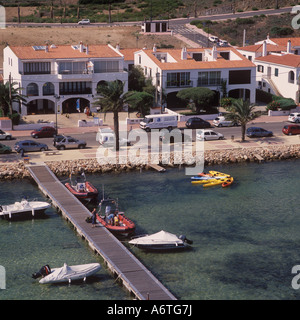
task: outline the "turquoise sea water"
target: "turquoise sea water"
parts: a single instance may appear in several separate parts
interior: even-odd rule
[[[258,164],[248,164],[221,166],[206,169],[230,173],[236,180],[230,188],[216,187],[205,189],[200,185],[193,185],[183,169],[169,169],[164,173],[149,171],[99,175],[89,175],[87,179],[100,189],[105,185],[105,193],[119,200],[120,209],[125,211],[128,217],[136,223],[138,234],[158,232],[162,229],[178,235],[183,234],[194,241],[192,250],[178,253],[146,253],[136,248],[130,249],[146,266],[178,299],[186,300],[253,299],[300,299],[300,291],[292,288],[291,283],[294,276],[291,272],[293,266],[300,264],[300,227],[299,192],[300,183],[299,160]],[[101,257],[95,255],[71,227],[53,208],[47,212],[47,219],[10,222],[0,219],[0,264],[6,268],[6,290],[0,290],[0,299],[40,299],[121,300],[132,299],[127,292],[117,283],[105,268]],[[69,265],[95,262],[101,262],[103,269],[86,283],[51,285],[40,285],[37,280],[31,279],[31,274],[47,263],[54,267],[61,266],[66,261]],[[0,182],[0,204],[6,204],[18,201],[25,195],[31,198],[45,199],[35,183],[24,181]]]

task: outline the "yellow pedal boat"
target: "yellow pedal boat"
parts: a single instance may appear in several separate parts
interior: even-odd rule
[[[216,171],[209,171],[209,173],[213,176],[219,176],[230,177],[230,175],[229,174],[223,173]]]
[[[210,181],[207,183],[203,184],[203,187],[209,187],[219,185],[220,185],[221,183],[222,187],[226,187],[231,185],[232,184],[234,180],[233,177],[225,177],[227,178],[218,179],[214,181]]]

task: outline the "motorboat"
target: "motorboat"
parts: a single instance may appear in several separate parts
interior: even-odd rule
[[[65,185],[70,192],[79,199],[81,200],[85,199],[88,200],[96,198],[98,196],[98,192],[97,188],[93,186],[90,182],[86,181],[86,177],[84,173],[85,172],[80,172],[74,179],[71,173],[70,180],[70,182],[65,183]]]
[[[118,208],[118,204],[117,200],[109,198],[103,198],[100,203],[98,212],[96,216],[99,223],[100,223],[116,236],[128,237],[133,234],[135,230],[135,226],[134,222],[127,218],[124,212],[120,212]]]
[[[179,236],[179,237],[171,233],[162,230],[158,232],[151,235],[146,235],[133,238],[128,243],[132,245],[144,250],[151,251],[173,251],[182,250],[188,248],[193,242],[185,237],[184,235]]]
[[[39,201],[29,201],[25,199],[23,199],[19,202],[15,202],[14,204],[0,206],[0,217],[9,218],[7,219],[19,218],[34,217],[38,217],[44,214],[45,210],[49,208],[52,205],[47,202]]]
[[[65,262],[61,268],[55,268],[51,269],[48,265],[42,267],[39,272],[33,274],[32,277],[36,279],[37,278],[42,277],[38,282],[42,284],[55,283],[67,282],[71,283],[71,281],[83,279],[85,281],[87,277],[91,276],[97,272],[101,269],[101,265],[98,263],[83,264],[81,265],[68,266]]]

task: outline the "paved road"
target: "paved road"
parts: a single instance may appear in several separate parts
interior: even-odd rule
[[[273,131],[275,136],[283,136],[282,129],[285,124],[288,124],[288,122],[272,122],[268,123],[262,122],[258,122],[254,124],[248,124],[248,127],[252,126],[263,127],[264,129]],[[78,139],[83,139],[87,142],[87,146],[92,148],[96,148],[100,145],[96,140],[96,132],[89,132],[85,133],[75,133],[69,134]],[[226,139],[230,139],[233,134],[236,138],[241,136],[241,127],[222,127],[220,128],[212,128],[218,132],[223,133]],[[30,129],[27,134],[23,136],[19,136],[12,140],[6,140],[1,142],[12,147],[15,145],[16,141],[27,139],[32,139],[30,136]],[[35,141],[39,142],[46,143],[49,148],[53,149],[53,138],[40,138]],[[195,130],[195,132],[197,131],[199,130]]]
[[[274,9],[270,9],[237,13],[210,15],[198,17],[196,19],[201,20],[217,20],[230,19],[250,17],[263,14],[268,15],[279,14],[283,13],[290,12],[292,7],[285,7],[287,8]],[[20,24],[11,22],[7,22],[6,26],[33,26],[68,27],[75,27],[86,28],[93,27],[98,26],[96,27],[119,26],[126,26],[141,25],[143,21],[135,21],[131,22],[123,22],[101,23],[93,23],[89,25],[79,25],[76,23],[62,23],[64,24],[57,23],[22,23]],[[169,20],[169,25],[171,28],[175,25],[183,25],[190,22],[196,18],[190,17],[192,18],[182,18]]]
[[[170,26],[170,29],[175,32],[173,33],[179,34],[184,37],[196,43],[202,47],[208,47],[212,46],[212,43],[207,39],[209,38],[205,36],[196,31],[193,30],[185,26],[186,25],[178,24],[179,25],[173,24],[175,25]]]

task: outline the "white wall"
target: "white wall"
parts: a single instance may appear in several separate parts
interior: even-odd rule
[[[256,78],[257,82],[260,81],[264,82],[266,84],[261,89],[268,92],[269,88],[272,94],[277,94],[273,90],[271,86],[269,85],[268,81],[263,79],[263,77],[267,77],[268,73],[268,67],[271,68],[271,79],[277,88],[280,93],[286,98],[292,98],[294,101],[296,98],[296,93],[298,89],[297,80],[300,73],[300,69],[286,66],[281,66],[259,61],[256,61],[256,64],[264,66],[264,72],[256,72]],[[290,70],[294,72],[294,83],[289,83],[289,74]],[[275,71],[276,67],[278,70],[278,76],[275,76]]]

